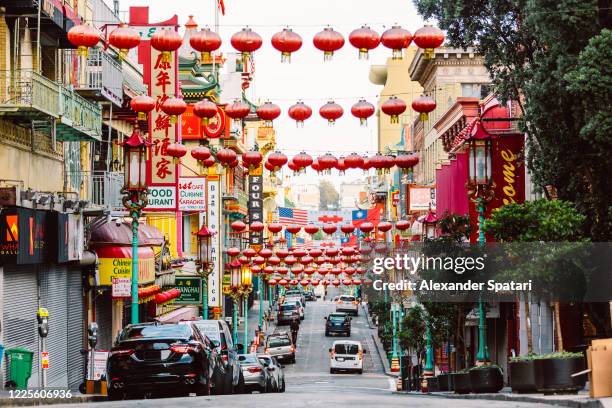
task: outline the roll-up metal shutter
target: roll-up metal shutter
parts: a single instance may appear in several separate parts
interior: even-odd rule
[[[38,308],[38,292],[36,266],[23,265],[21,266],[4,266],[4,272],[3,327],[3,344],[6,349],[17,347],[23,347],[34,353],[32,374],[28,383],[29,388],[38,387],[39,383],[39,349],[38,344],[39,340],[36,315]],[[8,381],[8,369],[4,378]]]
[[[49,264],[39,266],[39,279],[40,307],[46,307],[49,313],[49,333],[46,339],[46,347],[49,354],[49,368],[47,371],[47,387],[65,388],[68,386],[67,371],[67,338],[68,328],[67,324],[68,316],[68,310],[67,297],[68,293],[67,278],[67,269],[66,265]]]
[[[67,361],[68,387],[72,389],[78,389],[79,384],[84,381],[84,358],[80,352],[84,347],[85,322],[84,311],[84,301],[82,287],[82,280],[81,269],[76,267],[68,268],[67,279],[68,290],[67,303],[68,307],[67,334]]]
[[[97,322],[99,329],[98,343],[95,349],[102,350],[110,350],[113,341],[112,334],[112,303],[110,291],[106,291],[96,296],[95,301],[95,321]]]

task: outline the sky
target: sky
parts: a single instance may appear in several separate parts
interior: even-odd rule
[[[282,115],[273,123],[277,134],[277,147],[291,157],[303,150],[315,156],[330,152],[336,156],[347,155],[353,152],[374,154],[376,147],[376,118],[371,116],[367,127],[360,127],[358,119],[351,115],[349,108],[362,97],[375,105],[382,87],[368,82],[369,66],[384,64],[392,51],[381,45],[370,53],[369,61],[358,60],[358,50],[349,44],[348,37],[351,31],[367,24],[379,34],[394,24],[399,24],[413,33],[424,24],[410,0],[382,0],[374,2],[370,0],[225,0],[226,14],[219,17],[219,33],[224,41],[220,51],[234,51],[230,43],[230,36],[247,25],[263,37],[263,46],[255,54],[255,66],[254,93],[260,102],[270,100],[281,107]],[[179,24],[184,24],[191,14],[200,26],[214,26],[214,10],[217,0],[120,0],[120,11],[127,11],[130,6],[150,6],[150,17],[152,21],[166,20],[174,14],[179,15]],[[302,48],[291,57],[291,64],[281,63],[280,53],[269,43],[272,35],[288,26],[300,35],[303,41]],[[328,63],[323,61],[323,53],[314,47],[311,38],[328,24],[345,37],[345,44]],[[295,123],[287,114],[287,109],[300,98],[313,109],[313,116],[306,121],[303,128],[297,128]],[[344,114],[332,127],[320,116],[317,110],[331,98],[344,108]],[[315,182],[318,178],[310,169],[308,174],[291,181],[295,182]],[[353,170],[346,173],[347,180],[363,176],[362,171]],[[337,176],[330,179],[337,185],[339,180]],[[111,6],[113,0],[104,0]]]

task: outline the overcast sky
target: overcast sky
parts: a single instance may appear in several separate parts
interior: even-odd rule
[[[373,154],[376,144],[376,122],[374,116],[369,120],[368,127],[359,127],[359,120],[350,114],[350,107],[362,96],[375,105],[381,87],[369,82],[368,75],[370,64],[384,64],[391,51],[381,46],[371,52],[369,61],[358,60],[358,52],[348,41],[348,33],[364,24],[381,33],[396,22],[413,33],[423,25],[423,20],[417,14],[411,0],[284,0],[225,0],[226,14],[220,17],[220,34],[223,40],[222,51],[233,51],[229,40],[231,35],[247,25],[263,37],[263,47],[254,54],[256,67],[254,89],[257,96],[262,102],[268,99],[280,106],[282,111],[281,117],[275,121],[278,148],[285,151],[289,157],[304,149],[315,157],[329,151],[337,155],[347,155],[354,151]],[[126,11],[132,6],[150,6],[151,21],[162,21],[177,13],[181,26],[191,14],[200,26],[214,25],[214,8],[217,0],[120,0],[120,10]],[[292,58],[291,64],[281,63],[280,53],[270,45],[271,35],[287,26],[302,36],[303,46]],[[323,62],[323,53],[315,48],[312,43],[313,36],[328,24],[344,35],[346,42],[344,47],[336,53],[331,62]],[[296,128],[295,122],[287,116],[287,109],[300,98],[313,109],[313,116],[306,121],[304,128]],[[318,113],[318,108],[332,98],[344,108],[344,115],[331,128]],[[361,176],[361,171],[347,172],[347,179]],[[310,181],[317,180],[314,176],[301,176]],[[104,0],[111,6],[113,0]]]

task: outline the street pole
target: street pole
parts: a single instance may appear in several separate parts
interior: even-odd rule
[[[393,303],[391,308],[392,316],[392,323],[393,347],[392,358],[397,358],[397,332],[396,311],[396,307],[395,303]]]
[[[430,326],[428,322],[426,322],[426,359],[425,364],[423,368],[424,373],[429,373],[433,377],[434,369],[433,346],[432,343],[432,335]]]
[[[208,305],[207,289],[208,283],[208,275],[206,271],[205,270],[203,277],[203,281],[202,285],[203,289],[203,307],[202,318],[206,320],[207,318],[208,320],[208,310],[209,312]]]
[[[480,294],[478,307],[479,311],[479,324],[478,328],[479,332],[479,344],[476,358],[478,362],[484,363],[489,360],[489,353],[488,346],[486,343],[486,308],[482,298],[482,294]],[[476,202],[478,211],[479,244],[483,248],[486,244],[486,238],[483,230],[483,226],[485,219],[485,200],[481,197],[479,197]]]
[[[236,345],[238,340],[237,322],[238,310],[237,312],[238,304],[238,299],[234,298],[233,300],[233,304],[232,325],[232,336],[234,345]]]
[[[260,273],[258,276],[258,287],[259,309],[259,328],[262,328],[263,322],[263,310],[264,312],[263,303],[263,289],[264,281],[263,277]]]
[[[244,348],[246,354],[248,351],[248,298],[248,293],[245,293],[244,298],[243,304],[244,308]]]
[[[138,231],[140,211],[134,207],[132,211],[132,275],[131,295],[132,300],[131,309],[131,323],[136,325],[139,321],[138,288]]]

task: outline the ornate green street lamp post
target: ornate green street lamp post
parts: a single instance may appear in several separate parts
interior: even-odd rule
[[[241,265],[239,261],[234,260],[228,264],[230,272],[230,296],[233,301],[232,326],[232,333],[233,343],[237,345],[238,335],[238,331],[237,327],[238,323],[238,315],[239,301],[241,297],[241,288],[242,284],[241,273]]]
[[[211,231],[206,225],[202,225],[201,229],[195,234],[198,242],[198,265],[199,271],[202,275],[203,279],[203,288],[202,286],[203,294],[203,306],[202,319],[208,319],[208,295],[207,291],[208,283],[208,277],[212,271],[213,265],[210,261],[211,256],[210,249],[211,251],[210,241],[216,232]]]

